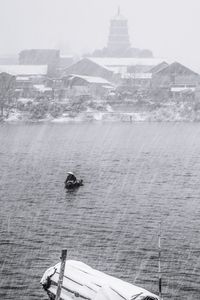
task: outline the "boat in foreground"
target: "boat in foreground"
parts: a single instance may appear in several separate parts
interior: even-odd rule
[[[140,287],[131,284],[119,279],[96,270],[85,264],[79,261],[67,260],[65,265],[64,272],[63,281],[60,299],[65,300],[79,299],[92,300],[160,300],[158,296]],[[57,292],[61,263],[59,263],[54,266],[48,269],[44,274],[40,282],[47,293],[50,299],[55,299],[56,293]]]
[[[65,182],[65,188],[68,190],[72,190],[77,188],[81,186],[83,186],[83,180],[78,180],[74,182],[73,181],[69,181]]]

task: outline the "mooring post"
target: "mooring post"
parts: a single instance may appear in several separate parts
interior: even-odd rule
[[[61,262],[60,271],[58,283],[58,287],[57,289],[56,296],[55,300],[60,300],[60,298],[62,286],[64,273],[66,260],[67,255],[67,251],[65,248],[63,251],[62,249],[61,256]]]
[[[158,239],[158,273],[159,277],[158,275],[159,279],[159,299],[162,300],[163,300],[162,293],[162,279],[161,264],[161,224],[160,227]]]

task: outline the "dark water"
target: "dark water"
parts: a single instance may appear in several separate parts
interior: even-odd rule
[[[136,284],[157,293],[158,289],[157,278],[158,261],[157,244],[160,220],[162,223],[162,262],[164,299],[199,299],[200,289],[200,136],[200,124],[150,124],[146,123],[134,124],[88,124],[66,124],[0,125],[0,164],[1,168],[0,203],[0,228],[1,232],[0,257],[1,278],[0,283],[0,300],[40,300],[48,298],[39,285],[40,279],[46,268],[58,262],[62,248],[68,248],[68,258],[83,261],[98,269]],[[63,188],[67,170],[75,171],[84,181],[85,185],[73,193],[66,193]]]

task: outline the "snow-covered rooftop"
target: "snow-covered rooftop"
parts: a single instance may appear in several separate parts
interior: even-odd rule
[[[34,88],[40,92],[51,91],[52,91],[52,88],[48,87],[44,86],[46,85],[40,84],[36,84],[35,86],[34,84]]]
[[[163,62],[165,60],[162,58],[136,58],[112,57],[88,57],[90,60],[100,65],[107,67],[120,67],[124,66],[126,67],[131,66],[142,65],[151,66],[155,66]]]
[[[30,77],[28,76],[17,76],[16,79],[16,81],[29,81],[30,79]]]
[[[123,74],[123,78],[127,78],[128,80],[128,78],[139,79],[151,79],[152,77],[152,73],[125,73],[127,74]]]
[[[40,75],[46,75],[47,73],[48,66],[46,65],[0,65],[0,73],[3,72],[5,72],[12,75],[23,76],[27,75],[31,76]]]
[[[73,78],[71,79],[76,78],[80,78],[88,82],[88,83],[92,83],[105,84],[111,85],[111,83],[105,79],[101,77],[89,76],[83,75],[79,75],[71,74],[70,76]]]

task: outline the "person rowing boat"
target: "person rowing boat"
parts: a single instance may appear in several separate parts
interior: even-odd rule
[[[69,182],[70,181],[74,183],[77,182],[77,179],[75,175],[73,175],[75,174],[71,172],[67,172],[68,175],[65,181],[65,183]]]
[[[74,173],[70,172],[67,172],[68,175],[65,181],[65,188],[69,190],[76,188],[80,187],[78,186],[83,186],[83,180],[77,180],[76,175],[75,177]]]

